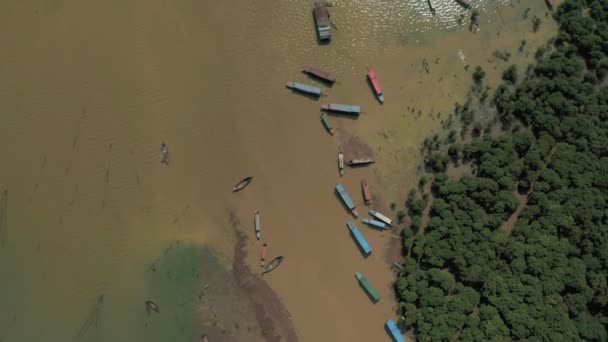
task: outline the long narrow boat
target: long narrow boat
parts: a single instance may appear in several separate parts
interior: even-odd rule
[[[432,0],[428,0],[428,2],[429,8],[432,13],[435,13],[435,8],[434,1]]]
[[[157,313],[161,313],[157,304],[150,300],[146,300],[145,302],[145,306],[147,314],[149,315],[151,311],[153,311]]]
[[[263,269],[265,265],[265,261],[267,256],[267,243],[264,243],[261,249],[260,256],[260,264]]]
[[[463,7],[470,8],[471,6],[471,0],[454,0],[457,2],[463,6]]]
[[[553,5],[552,0],[545,0],[546,6],[547,6],[549,10],[553,10]]]
[[[369,244],[357,227],[351,222],[350,221],[346,223],[349,230],[355,239],[359,247],[363,253],[367,256],[371,255],[372,250],[371,246]]]
[[[241,190],[247,186],[253,179],[253,177],[246,177],[234,186],[232,192],[237,192]]]
[[[302,83],[294,82],[288,82],[287,85],[288,88],[296,90],[301,92],[304,93],[315,96],[321,96],[321,88],[308,85]]]
[[[327,40],[331,39],[331,23],[329,18],[330,16],[327,7],[326,3],[323,1],[316,1],[314,5],[313,11],[317,28],[318,35],[320,40]]]
[[[332,135],[335,133],[333,128],[330,122],[329,122],[327,114],[323,113],[321,113],[321,120],[324,126],[328,132]]]
[[[325,110],[326,111],[337,112],[347,114],[355,115],[359,115],[361,111],[360,106],[356,105],[334,104],[323,104],[325,105],[321,105],[321,109]]]
[[[259,210],[256,210],[254,214],[254,227],[257,240],[260,240],[261,236],[260,216]]]
[[[365,158],[361,159],[357,159],[349,160],[348,163],[349,166],[362,166],[371,164],[375,162],[373,159],[369,158]]]
[[[390,226],[392,225],[392,220],[390,219],[386,216],[374,210],[370,210],[369,213],[371,215],[374,217]]]
[[[161,144],[160,148],[161,164],[169,165],[169,154],[168,147],[165,143],[164,140]]]
[[[380,300],[380,296],[379,292],[375,289],[371,283],[363,274],[359,272],[355,272],[355,276],[370,298],[374,303],[376,303]]]
[[[342,200],[343,202],[355,217],[358,217],[358,212],[354,204],[354,203],[346,191],[342,184],[337,184],[335,189]]]
[[[344,157],[342,152],[339,152],[338,155],[338,163],[340,176],[343,176],[344,174]]]
[[[369,219],[363,219],[363,222],[371,226],[382,230],[385,229],[386,229],[387,225],[383,222],[377,220]]]
[[[405,340],[401,333],[397,327],[394,321],[388,319],[385,325],[393,341],[394,342],[405,342]]]
[[[282,256],[280,256],[269,262],[270,263],[266,266],[265,266],[261,274],[262,276],[265,274],[270,272],[279,266],[284,259],[284,257]]]
[[[381,88],[378,81],[375,73],[373,70],[369,70],[367,76],[372,85],[372,86],[377,97],[380,103],[384,103],[384,96]]]
[[[329,83],[333,83],[336,81],[336,77],[331,73],[324,71],[312,66],[308,65],[303,68],[303,72],[304,72],[317,78],[320,79]]]
[[[365,179],[364,178],[361,182],[363,198],[365,202],[365,204],[370,205],[371,203],[371,194],[369,190],[368,185]]]

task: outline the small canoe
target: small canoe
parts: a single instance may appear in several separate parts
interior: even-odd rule
[[[257,240],[260,240],[261,236],[260,216],[259,210],[256,210],[254,214],[254,227]]]
[[[367,165],[371,164],[375,162],[373,159],[369,158],[365,158],[363,159],[357,159],[349,160],[348,163],[349,166],[360,166]]]
[[[153,302],[150,300],[146,300],[145,302],[145,306],[147,314],[149,315],[151,311],[155,311],[156,313],[160,313],[158,305]]]
[[[374,303],[378,302],[380,300],[380,296],[379,292],[375,289],[369,280],[359,272],[355,272],[355,276],[370,298]]]
[[[339,196],[343,202],[355,217],[358,217],[358,212],[354,203],[346,191],[343,185],[341,184],[337,184],[335,188]]]
[[[327,82],[332,83],[336,81],[336,77],[332,74],[328,72],[324,71],[312,66],[308,65],[303,68],[303,72],[322,80]]]
[[[380,103],[384,103],[384,96],[381,88],[378,81],[375,73],[373,70],[369,70],[367,75],[369,80]]]
[[[365,202],[365,204],[370,205],[371,203],[371,194],[368,187],[367,183],[365,179],[364,178],[361,182],[363,198]]]
[[[253,177],[246,177],[233,187],[232,193],[233,192],[237,192],[241,190],[247,186],[253,179]]]
[[[326,111],[337,112],[346,114],[359,115],[361,111],[360,106],[355,105],[335,104],[323,104],[322,106],[321,104],[321,109]]]
[[[294,82],[288,82],[287,85],[288,88],[299,91],[303,93],[304,93],[315,96],[321,96],[321,88],[308,85],[302,83]]]
[[[164,143],[166,142],[162,142],[160,148],[160,152],[161,164],[169,165],[169,155],[168,146]]]
[[[386,216],[374,210],[370,210],[369,213],[371,215],[374,217],[390,226],[391,226],[392,222],[393,221]]]
[[[318,35],[321,40],[329,40],[331,37],[331,27],[330,16],[326,5],[324,1],[316,1],[314,5],[313,11],[317,28]]]
[[[328,118],[327,114],[323,113],[321,115],[321,120],[324,126],[328,132],[332,135],[334,135],[334,130],[328,119]]]
[[[470,8],[471,6],[471,0],[454,0],[457,2],[461,5],[466,8]]]
[[[338,163],[340,176],[343,176],[344,174],[344,157],[342,152],[339,152],[338,155]]]
[[[387,227],[385,223],[377,220],[369,219],[363,219],[363,222],[375,228],[381,229],[382,230],[387,228],[385,227]]]
[[[280,265],[284,258],[283,256],[279,256],[271,261],[267,266],[265,266],[261,275],[263,276],[265,273],[269,273],[270,272]]]
[[[265,262],[267,255],[267,243],[264,243],[261,250],[260,255],[260,263],[262,268],[264,268],[265,264]]]

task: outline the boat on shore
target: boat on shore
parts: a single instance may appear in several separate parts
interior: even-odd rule
[[[350,232],[354,238],[358,245],[358,246],[365,256],[369,256],[372,252],[372,248],[359,230],[351,221],[347,222],[347,226]]]
[[[303,83],[293,82],[288,82],[287,85],[288,88],[295,90],[300,92],[318,97],[321,96],[321,92],[322,92],[321,88],[304,84]]]
[[[322,41],[331,40],[331,27],[330,16],[329,12],[327,8],[327,4],[323,1],[315,1],[313,12],[314,16],[316,25],[319,38]]]
[[[260,216],[259,210],[256,210],[254,214],[254,227],[257,240],[260,240],[261,236]]]
[[[169,154],[168,147],[165,143],[164,140],[161,144],[160,149],[161,164],[169,165]]]
[[[471,6],[471,0],[454,0],[457,2],[461,5],[466,8],[470,8]]]
[[[336,112],[344,114],[354,115],[357,116],[359,115],[361,111],[360,106],[355,105],[337,104],[323,104],[322,106],[321,104],[321,109],[330,112]]]
[[[147,314],[149,315],[151,311],[153,311],[157,313],[161,313],[157,304],[150,300],[146,300],[145,302],[145,306]]]
[[[402,335],[400,331],[394,321],[388,319],[385,325],[386,329],[394,342],[405,342],[405,338]]]
[[[373,159],[369,158],[365,158],[361,159],[356,159],[350,160],[348,161],[348,165],[352,167],[353,166],[363,166],[371,164],[375,162]]]
[[[387,228],[387,225],[383,222],[377,220],[371,219],[362,219],[364,220],[362,221],[370,226],[383,230]]]
[[[344,175],[344,157],[342,152],[339,152],[338,155],[338,159],[339,173],[341,177]]]
[[[269,262],[270,263],[266,266],[265,266],[261,274],[262,276],[265,274],[270,272],[278,267],[284,259],[284,257],[282,256],[280,256]]]
[[[369,80],[380,103],[383,104],[384,100],[384,96],[381,88],[378,81],[375,73],[373,70],[369,70],[367,76]]]
[[[309,75],[311,75],[317,78],[329,83],[333,83],[336,81],[336,77],[331,73],[322,70],[312,66],[308,65],[303,68],[303,72]]]
[[[247,186],[253,179],[253,177],[246,177],[234,186],[232,192],[237,192],[241,190]]]
[[[371,203],[371,194],[368,187],[367,183],[365,179],[364,178],[361,182],[362,191],[363,197],[364,200],[366,205],[370,205]]]
[[[339,196],[343,202],[355,217],[358,217],[358,212],[354,204],[354,203],[346,191],[342,184],[337,184],[335,188]]]
[[[379,292],[375,289],[371,283],[363,274],[359,272],[355,272],[355,276],[357,279],[359,283],[364,289],[370,298],[374,303],[376,303],[380,300],[380,296]]]
[[[369,213],[372,216],[383,222],[389,226],[391,226],[393,221],[386,216],[374,210],[370,210]]]
[[[321,120],[324,126],[328,132],[332,135],[335,133],[333,128],[328,119],[328,118],[327,114],[323,113],[321,113]]]
[[[267,243],[264,243],[261,249],[260,256],[260,264],[263,269],[265,265],[265,261],[267,256]]]

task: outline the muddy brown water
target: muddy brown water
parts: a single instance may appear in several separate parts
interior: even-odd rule
[[[491,50],[508,48],[517,64],[530,60],[534,48],[545,41],[554,28],[541,1],[530,5],[529,19],[522,18],[527,6],[514,1],[479,1],[481,30],[475,34],[467,31],[468,12],[452,1],[437,0],[437,15],[429,15],[426,1],[336,1],[330,11],[336,26],[331,44],[318,46],[312,24],[311,3],[304,1],[269,2],[246,0],[211,2],[186,0],[110,1],[35,0],[0,3],[0,72],[1,146],[0,188],[9,190],[0,230],[0,341],[68,341],[199,340],[201,332],[225,341],[262,340],[253,309],[239,304],[244,300],[230,276],[235,238],[228,215],[235,210],[247,235],[248,265],[257,270],[260,244],[253,237],[253,210],[260,209],[263,240],[269,243],[268,257],[287,256],[281,267],[263,278],[283,301],[300,341],[380,341],[387,338],[382,323],[395,315],[391,283],[393,277],[385,258],[394,233],[373,231],[356,222],[375,250],[366,260],[354,245],[345,225],[351,218],[332,193],[336,183],[342,181],[364,215],[359,181],[367,177],[380,209],[387,211],[388,201],[401,202],[418,173],[420,143],[441,121],[428,113],[447,112],[466,92],[471,80],[456,52],[461,48],[469,65],[483,65],[491,82],[507,64],[492,59]],[[290,80],[318,85],[299,71],[307,63],[338,73],[338,82],[318,101],[292,93],[283,86]],[[330,117],[338,132],[333,138],[324,131],[319,120],[319,104],[328,102],[360,104],[365,112],[358,120]],[[337,175],[337,150],[372,152],[377,161],[372,167],[347,171],[343,180]],[[360,270],[377,287],[383,298],[375,306],[361,291],[353,274]],[[378,105],[365,81],[366,67],[373,67],[385,92],[386,105]],[[253,174],[254,183],[236,195],[229,192],[236,181]],[[147,316],[142,303],[152,296],[162,313]],[[160,165],[160,142],[169,145],[170,165]],[[540,32],[532,34],[530,19],[535,14],[544,19]],[[522,37],[528,40],[528,52],[516,52]],[[431,66],[429,75],[420,66],[425,58]],[[202,299],[198,298],[205,285],[212,287]],[[460,13],[465,13],[464,24],[457,24]]]

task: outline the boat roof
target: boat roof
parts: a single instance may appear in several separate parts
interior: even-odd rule
[[[304,71],[313,75],[331,82],[334,82],[336,78],[334,75],[328,72],[322,70],[318,68],[308,65],[303,68]]]
[[[372,248],[362,234],[358,229],[353,223],[349,221],[347,225],[349,229],[355,238],[357,242],[361,248],[364,252],[364,253],[369,254],[372,252]]]
[[[321,94],[321,88],[297,82],[288,82],[288,87],[300,90],[305,92],[312,93],[319,95]]]
[[[352,112],[359,113],[360,111],[360,106],[356,105],[338,104],[326,104],[328,105],[323,105],[329,110],[331,110],[345,112]]]
[[[401,334],[394,321],[390,320],[387,320],[386,325],[386,326],[391,334],[392,337],[395,342],[405,342],[405,340]]]
[[[378,94],[382,94],[382,90],[376,77],[376,75],[374,71],[370,70],[368,73],[368,76],[376,93]]]
[[[324,2],[320,1],[316,1],[314,7],[314,12],[318,27],[319,26],[329,26],[330,24],[329,17],[329,13],[327,7]]]

